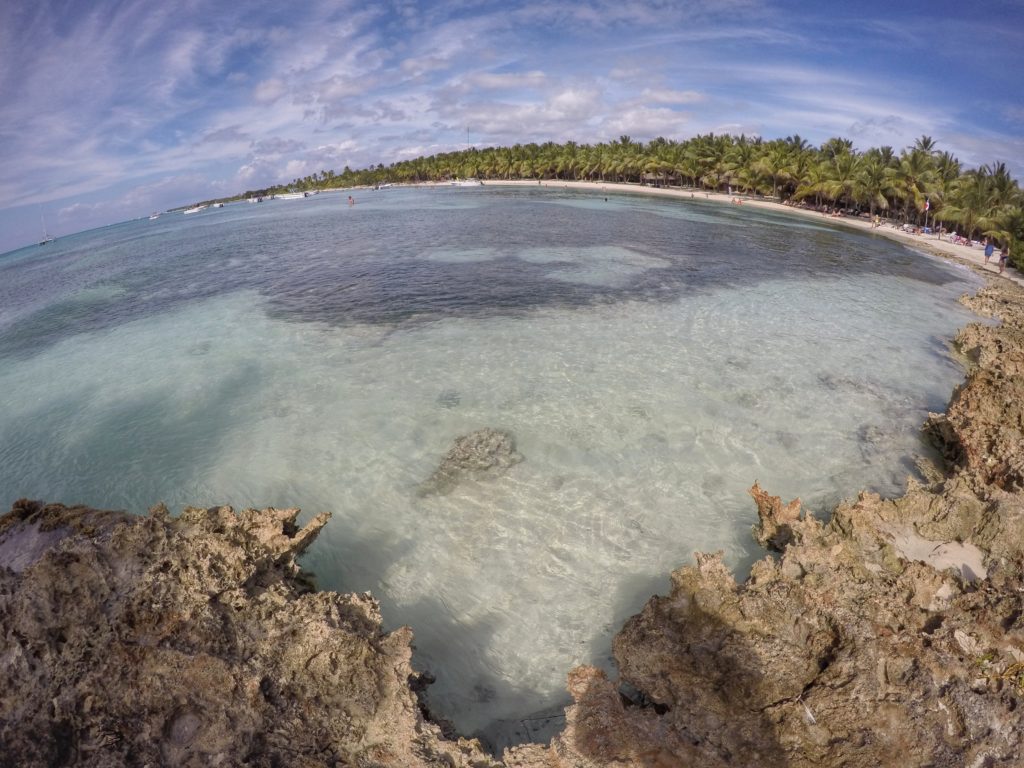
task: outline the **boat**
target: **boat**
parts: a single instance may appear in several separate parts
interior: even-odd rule
[[[42,246],[54,241],[55,237],[49,234],[46,228],[45,221],[41,210],[40,215],[43,233],[43,239],[39,241],[39,245]]]
[[[217,208],[223,208],[225,204],[221,203],[213,203],[211,207],[216,209]]]
[[[450,186],[463,187],[472,187],[481,186],[482,182],[479,180],[461,180],[455,179],[450,182]]]
[[[205,205],[198,205],[191,208],[187,209],[183,212],[186,215],[192,214],[200,212],[204,210],[209,206]]]
[[[160,213],[159,212],[155,212],[150,215],[149,220],[155,220],[159,218],[160,217]]]
[[[274,199],[285,200],[297,199],[301,199],[307,196],[305,193],[299,192],[292,192],[279,194],[274,195]]]

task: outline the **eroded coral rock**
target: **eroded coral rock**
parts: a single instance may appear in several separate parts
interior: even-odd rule
[[[0,764],[24,766],[97,765],[480,766],[494,765],[474,741],[444,741],[437,726],[425,720],[410,686],[411,630],[383,633],[378,606],[370,596],[313,591],[294,560],[327,521],[328,515],[315,516],[303,529],[296,525],[298,510],[187,509],[176,519],[160,506],[144,517],[20,501],[0,522],[0,553],[7,555],[28,543],[32,556],[0,571]]]
[[[484,428],[458,438],[442,460],[438,468],[419,489],[421,495],[450,493],[460,482],[471,479],[477,480],[496,477],[523,460],[523,456],[517,451],[513,437],[509,432],[489,428]]]

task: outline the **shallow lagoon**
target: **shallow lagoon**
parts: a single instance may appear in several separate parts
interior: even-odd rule
[[[0,257],[0,503],[26,496],[143,511],[152,503],[302,506],[305,517],[329,509],[335,516],[304,560],[326,588],[374,592],[390,627],[408,623],[416,630],[417,665],[436,674],[430,705],[467,733],[484,730],[495,743],[533,733],[521,720],[564,702],[564,675],[575,663],[609,664],[610,636],[696,550],[724,550],[727,562],[743,571],[759,555],[748,533],[756,515],[745,490],[755,481],[787,499],[797,495],[818,512],[863,488],[897,494],[923,448],[918,430],[928,410],[941,410],[962,373],[949,355],[948,338],[971,317],[954,299],[977,284],[970,273],[877,238],[750,210],[704,203],[486,188],[359,192],[353,209],[337,194],[126,223]],[[510,430],[526,460],[495,481],[465,483],[445,497],[416,494],[456,437],[485,425]]]

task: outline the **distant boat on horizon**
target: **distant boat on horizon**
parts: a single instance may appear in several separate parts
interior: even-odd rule
[[[159,218],[160,217],[160,213],[158,212],[154,212],[149,216],[149,220],[154,220]]]
[[[186,215],[192,214],[200,212],[204,210],[209,206],[205,205],[199,205],[191,208],[187,209],[183,212]]]
[[[49,234],[46,227],[45,220],[43,216],[42,211],[40,211],[40,215],[43,234],[43,238],[39,241],[38,245],[42,246],[54,241],[55,237]]]

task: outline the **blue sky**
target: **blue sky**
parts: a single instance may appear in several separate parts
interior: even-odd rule
[[[858,149],[887,144],[900,149],[925,133],[971,166],[1004,160],[1018,179],[1024,174],[1024,0],[977,2],[778,2],[771,0],[526,0],[431,2],[279,2],[7,0],[0,5],[0,252],[39,240],[41,214],[52,232],[62,235],[199,200],[282,182],[323,169],[355,168],[465,147],[548,140],[605,141],[626,134],[643,141],[660,135],[678,140],[709,131],[778,137],[796,133],[816,144],[834,135],[852,139]]]

